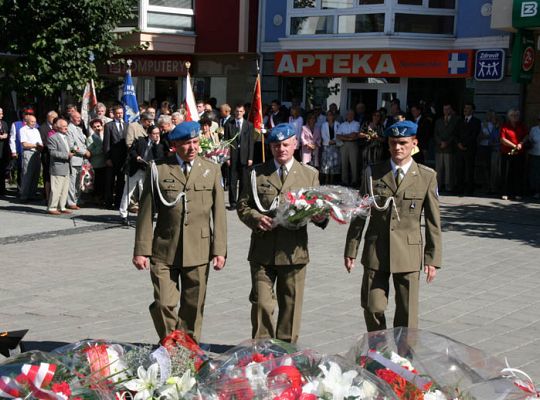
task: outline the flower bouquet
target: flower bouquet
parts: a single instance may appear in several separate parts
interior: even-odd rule
[[[116,343],[100,340],[87,340],[68,345],[55,350],[54,354],[61,359],[73,376],[77,376],[82,383],[98,394],[100,399],[130,399],[143,400],[157,398],[171,399],[180,398],[196,385],[195,374],[206,358],[203,351],[185,332],[175,331],[162,341],[162,345],[156,349],[149,345],[143,346]]]
[[[225,141],[220,141],[219,143],[215,143],[211,138],[207,138],[203,136],[200,136],[199,148],[199,154],[208,159],[220,165],[230,159],[230,147],[232,146],[238,135],[235,135],[232,139]]]
[[[368,196],[360,196],[356,190],[340,186],[322,186],[315,188],[308,188],[286,193],[284,202],[280,204],[276,211],[276,215],[274,219],[274,224],[283,226],[289,229],[295,229],[308,224],[312,217],[317,216],[326,217],[332,219],[340,224],[346,224],[353,218],[359,216],[365,218],[369,215],[373,199]]]
[[[78,184],[82,193],[91,193],[94,189],[94,170],[91,164],[88,160],[85,160],[82,165]]]
[[[339,357],[330,357],[322,356],[312,351],[306,350],[275,357],[255,358],[245,365],[242,361],[235,365],[230,364],[224,373],[216,380],[201,380],[199,387],[200,398],[207,398],[223,400],[241,399],[246,400],[312,400],[321,399],[344,400],[379,399],[396,399],[391,389],[383,382],[366,371],[348,365],[347,361]]]
[[[383,331],[368,333],[349,351],[347,358],[389,383],[399,399],[453,400],[488,399],[525,399],[527,395],[523,389],[516,385],[514,381],[503,377],[501,370],[505,367],[503,363],[479,350],[453,340],[445,336],[421,330],[404,328],[396,328]]]
[[[44,400],[60,400],[99,399],[98,395],[84,385],[78,378],[71,373],[68,367],[63,364],[59,358],[47,353],[36,351],[31,351],[8,359],[0,365],[0,398],[15,399]]]

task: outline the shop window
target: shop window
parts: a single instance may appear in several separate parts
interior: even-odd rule
[[[121,21],[118,25],[119,28],[129,28],[138,27],[139,21],[139,8],[135,6],[132,10],[132,17],[128,19]]]
[[[148,12],[148,19],[147,26],[150,28],[157,28],[178,30],[187,31],[194,31],[193,16],[166,13],[158,12]]]
[[[325,34],[329,34],[333,33],[333,16],[312,16],[308,17],[295,17],[291,18],[291,35],[302,35]]]
[[[398,4],[409,5],[413,5],[422,6],[423,2],[423,0],[398,0]]]
[[[359,0],[359,5],[369,5],[384,4],[384,0]]]
[[[352,8],[356,2],[356,0],[322,0],[322,4],[321,5],[322,9],[329,9],[348,8]]]
[[[293,7],[296,8],[315,8],[316,6],[316,0],[294,0]]]
[[[193,0],[149,0],[149,5],[152,6],[157,6],[173,8],[188,9],[193,9]]]
[[[454,16],[434,15],[410,14],[398,14],[395,15],[395,32],[415,33],[432,34],[441,34],[452,35],[454,32]]]
[[[338,33],[359,33],[380,32],[384,32],[384,26],[385,18],[384,14],[359,14],[357,15],[347,15],[339,16],[338,23]]]
[[[281,100],[284,102],[290,102],[294,99],[303,99],[303,78],[299,77],[298,78],[282,78],[282,96]]]
[[[454,0],[429,0],[429,8],[434,8],[451,9],[455,9],[456,1]]]
[[[319,78],[310,77],[306,79],[306,109],[313,109],[316,105],[326,109],[328,105],[328,98],[333,95],[335,96],[340,93],[341,79]]]

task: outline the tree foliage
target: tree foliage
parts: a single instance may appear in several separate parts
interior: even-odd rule
[[[98,77],[96,66],[125,51],[116,44],[121,35],[113,31],[123,21],[133,18],[133,8],[139,3],[135,0],[0,0],[0,52],[18,55],[14,62],[11,56],[8,61],[1,61],[4,75],[2,84],[25,95],[50,97],[65,91],[71,93],[81,93],[88,79]],[[95,58],[95,62],[90,62],[91,54]]]

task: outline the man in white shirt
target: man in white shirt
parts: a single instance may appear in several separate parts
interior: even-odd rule
[[[347,186],[357,186],[359,183],[358,162],[359,148],[358,139],[360,130],[360,126],[359,122],[355,120],[355,114],[354,110],[348,110],[346,117],[346,121],[339,126],[336,136],[337,139],[341,140],[343,144],[341,147],[342,183]]]
[[[30,114],[26,119],[26,125],[20,129],[20,139],[23,150],[21,191],[20,200],[24,202],[34,199],[37,189],[41,166],[41,156],[40,154],[43,149],[43,145],[40,132],[36,127],[36,117]]]

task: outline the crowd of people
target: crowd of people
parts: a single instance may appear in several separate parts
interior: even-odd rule
[[[443,104],[442,115],[437,117],[435,110],[422,102],[410,105],[408,112],[402,111],[399,99],[393,99],[388,112],[384,107],[367,114],[365,104],[359,103],[352,109],[342,112],[332,103],[325,112],[318,105],[306,112],[296,100],[289,109],[276,100],[263,107],[264,133],[281,123],[289,123],[294,127],[297,145],[294,158],[319,170],[321,183],[360,187],[367,166],[389,158],[388,143],[383,133],[392,123],[408,119],[416,123],[418,144],[413,157],[417,162],[434,166],[437,173],[439,192],[460,195],[486,194],[521,200],[526,194],[540,199],[540,123],[529,130],[521,120],[518,109],[509,109],[504,121],[493,111],[486,112],[482,121],[474,116],[475,106],[471,103],[464,104],[462,116],[455,112],[451,104]],[[6,179],[16,179],[19,201],[24,202],[36,200],[39,179],[42,178],[48,214],[57,215],[78,210],[83,203],[119,210],[120,216],[127,222],[128,212],[137,212],[137,200],[141,193],[145,170],[150,161],[166,157],[172,150],[167,138],[172,129],[185,119],[186,109],[173,109],[165,100],[159,107],[154,104],[140,104],[140,121],[128,124],[124,122],[124,112],[120,103],[107,108],[102,102],[96,105],[87,124],[83,122],[76,106],[70,103],[62,114],[55,111],[48,112],[44,121],[38,125],[33,108],[25,108],[19,121],[7,124],[0,109],[0,194],[6,195]],[[229,199],[229,209],[233,210],[252,166],[271,156],[268,146],[262,144],[262,136],[248,119],[250,104],[239,104],[233,108],[227,104],[217,105],[215,99],[196,103],[202,137],[216,145],[223,141],[230,143],[230,158],[221,168]],[[89,170],[91,164],[92,195],[82,194]]]

